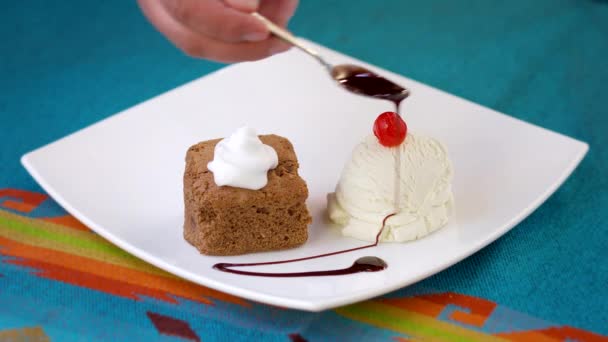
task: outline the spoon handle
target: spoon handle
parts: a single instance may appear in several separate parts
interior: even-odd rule
[[[332,66],[328,62],[323,59],[317,51],[303,44],[291,33],[285,29],[280,27],[265,17],[258,13],[254,11],[251,15],[261,21],[269,30],[273,34],[279,38],[292,45],[296,47],[315,58],[320,63],[324,66],[331,72]]]

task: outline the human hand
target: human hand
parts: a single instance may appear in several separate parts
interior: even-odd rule
[[[289,45],[270,35],[268,29],[257,19],[249,14],[257,11],[281,27],[285,27],[297,8],[298,0],[138,0],[139,5],[145,15],[155,27],[173,43],[189,56],[207,59],[222,62],[235,62],[257,60],[289,49]]]

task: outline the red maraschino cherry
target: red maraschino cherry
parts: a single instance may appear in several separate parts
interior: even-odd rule
[[[397,113],[393,112],[384,112],[378,116],[374,123],[373,131],[382,146],[389,147],[394,147],[400,145],[405,139],[407,132],[407,125]]]

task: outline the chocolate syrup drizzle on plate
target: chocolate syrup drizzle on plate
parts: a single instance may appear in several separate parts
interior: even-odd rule
[[[390,214],[383,219],[381,228],[377,234],[374,243],[359,247],[333,252],[307,257],[278,261],[254,263],[218,263],[213,266],[214,269],[225,272],[243,275],[271,277],[296,277],[319,276],[328,276],[352,274],[362,272],[376,272],[386,269],[387,265],[385,261],[375,256],[368,256],[357,259],[351,267],[340,269],[304,272],[282,273],[275,273],[255,272],[238,270],[232,269],[235,267],[246,267],[281,264],[303,261],[351,252],[377,246],[382,232],[388,219],[396,214]]]
[[[341,269],[302,272],[280,273],[255,272],[233,269],[240,267],[249,267],[297,262],[331,256],[360,250],[377,246],[388,219],[397,213],[393,213],[383,218],[382,224],[373,244],[313,256],[287,260],[255,263],[218,263],[213,266],[214,269],[224,272],[242,275],[270,277],[299,277],[344,275],[365,272],[376,272],[384,270],[388,267],[387,263],[380,258],[373,256],[367,256],[359,258],[349,267]],[[335,66],[332,71],[332,76],[346,89],[357,94],[390,101],[394,103],[397,113],[399,113],[400,103],[411,93],[406,89],[364,68],[348,64]],[[398,207],[399,182],[399,176],[396,172],[395,191],[395,206]],[[396,153],[396,168],[400,163],[400,153]]]

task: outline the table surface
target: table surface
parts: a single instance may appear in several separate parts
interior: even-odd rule
[[[494,2],[478,0],[446,1],[330,1],[308,0],[302,1],[290,27],[297,34],[337,50],[513,116],[589,143],[590,151],[578,168],[559,190],[534,213],[509,233],[478,253],[443,272],[412,286],[480,297],[536,317],[608,335],[608,267],[606,250],[608,227],[608,153],[603,148],[608,142],[608,102],[605,93],[608,76],[608,0],[550,0]],[[95,2],[29,0],[6,2],[0,12],[0,159],[0,188],[42,191],[18,162],[21,155],[149,98],[222,67],[219,63],[190,59],[175,49],[144,20],[133,1],[118,0]],[[4,328],[0,314],[0,331]]]

